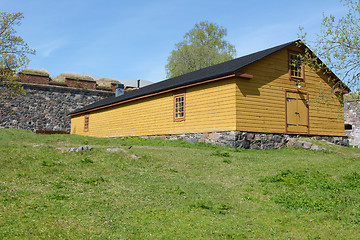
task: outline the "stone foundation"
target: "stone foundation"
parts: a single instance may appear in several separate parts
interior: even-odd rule
[[[305,137],[316,140],[324,140],[338,145],[345,146],[349,146],[349,142],[347,137],[329,136],[298,135],[279,134],[265,133],[243,132],[237,131],[231,131],[227,132],[201,133],[196,133],[172,135],[166,135],[146,136],[140,137],[148,139],[156,138],[160,138],[168,140],[181,140],[186,141],[191,143],[198,142],[202,142],[217,145],[223,146],[228,145],[232,146],[236,148],[253,149],[257,149],[261,150],[268,149],[279,149],[285,147],[291,138],[301,137]]]

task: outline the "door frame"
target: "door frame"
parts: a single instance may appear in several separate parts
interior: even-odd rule
[[[287,120],[287,93],[290,92],[294,93],[298,93],[306,95],[306,99],[308,103],[309,101],[309,94],[308,92],[304,92],[299,90],[295,90],[285,89],[285,99],[284,97],[285,105],[285,133],[288,133]],[[309,104],[307,104],[307,134],[311,133],[310,132],[309,114]],[[297,133],[300,134],[302,133]]]

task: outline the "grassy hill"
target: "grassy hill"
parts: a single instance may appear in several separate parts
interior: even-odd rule
[[[360,239],[360,150],[332,145],[327,146],[333,151],[312,151],[292,148],[277,150],[237,150],[232,148],[173,141],[134,139],[103,139],[64,135],[36,135],[25,130],[0,129],[0,239],[220,239]],[[92,146],[94,150],[72,153],[68,149],[82,145]]]

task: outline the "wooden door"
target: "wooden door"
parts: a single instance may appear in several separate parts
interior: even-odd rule
[[[309,114],[308,107],[308,94],[303,92],[286,91],[286,132],[291,133],[309,133],[309,121],[308,112]]]

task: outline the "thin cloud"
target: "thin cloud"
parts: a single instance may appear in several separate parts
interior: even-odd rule
[[[35,49],[39,55],[44,56],[42,57],[47,57],[51,56],[54,51],[60,48],[66,44],[66,40],[62,38],[60,39],[56,39],[39,45],[35,47]]]

